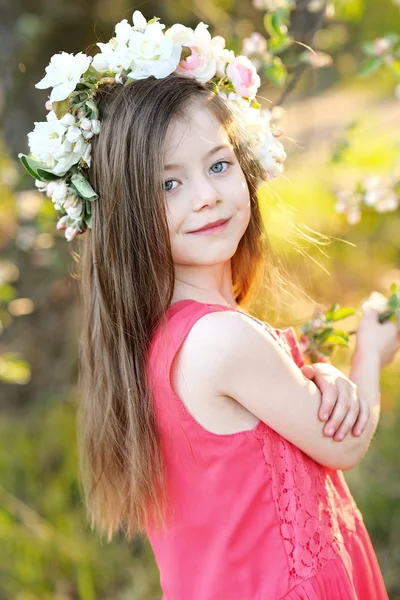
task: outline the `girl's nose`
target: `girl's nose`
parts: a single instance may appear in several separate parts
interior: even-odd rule
[[[201,178],[194,183],[193,190],[193,204],[195,210],[199,210],[202,206],[207,205],[212,206],[219,200],[219,195],[216,189],[212,183],[207,178]]]

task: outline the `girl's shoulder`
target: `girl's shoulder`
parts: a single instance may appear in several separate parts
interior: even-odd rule
[[[159,329],[151,363],[159,385],[163,390],[167,386],[172,392],[179,406],[184,408],[206,431],[217,434],[232,434],[251,430],[257,426],[259,419],[243,406],[219,390],[218,371],[215,367],[218,361],[218,342],[224,335],[227,347],[235,348],[235,331],[238,320],[246,320],[262,330],[266,329],[277,344],[284,348],[291,357],[290,345],[287,340],[295,340],[295,334],[287,338],[283,331],[273,329],[269,324],[230,306],[203,303],[192,299],[177,301],[168,308],[163,326]]]
[[[289,327],[282,329],[275,328],[268,323],[257,318],[241,310],[230,306],[210,303],[205,303],[190,299],[185,299],[172,304],[168,309],[166,314],[169,331],[177,331],[178,338],[182,333],[185,337],[193,327],[193,333],[192,338],[199,336],[202,340],[205,338],[211,345],[215,331],[215,327],[222,321],[217,314],[227,312],[236,313],[245,319],[250,320],[269,333],[276,343],[287,352],[298,366],[302,367],[304,363],[302,352],[293,327]],[[232,338],[232,333],[228,330],[228,335]],[[210,317],[203,319],[204,315],[210,315]],[[236,319],[229,321],[233,324]]]

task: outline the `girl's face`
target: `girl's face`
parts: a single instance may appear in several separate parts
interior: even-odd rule
[[[250,196],[246,180],[225,130],[214,114],[201,103],[191,103],[188,119],[174,119],[167,132],[164,161],[164,185],[169,232],[174,263],[183,266],[209,266],[228,261],[233,256],[250,220]],[[229,219],[223,227],[204,234],[192,232],[220,219]]]

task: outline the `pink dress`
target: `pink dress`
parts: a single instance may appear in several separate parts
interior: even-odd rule
[[[169,307],[167,324],[159,327],[154,335],[150,350],[148,369],[167,472],[167,496],[173,511],[165,533],[150,528],[147,533],[159,570],[164,600],[388,600],[379,566],[364,523],[341,472],[323,467],[261,421],[251,430],[230,434],[212,434],[195,420],[171,386],[171,369],[177,352],[194,323],[205,314],[215,311],[237,309],[215,304],[206,304],[191,300],[183,300]],[[255,319],[290,353],[298,366],[303,364],[293,330],[274,330],[267,324]]]

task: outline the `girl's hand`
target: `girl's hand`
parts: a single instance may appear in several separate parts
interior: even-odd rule
[[[363,314],[362,318],[357,329],[355,355],[364,356],[370,354],[377,354],[380,362],[381,369],[391,363],[400,348],[400,332],[398,323],[391,321],[387,321],[380,323],[378,319],[380,311],[377,303],[380,295],[376,292],[371,296],[374,300],[375,305],[368,301],[362,306]]]
[[[354,436],[358,436],[362,433],[369,419],[370,411],[368,403],[360,399],[357,392],[357,386],[337,369],[328,363],[316,363],[302,367],[303,374],[317,385],[322,394],[322,399],[318,417],[323,421],[327,421],[323,429],[324,435],[331,437],[337,441],[342,441],[351,429]]]

